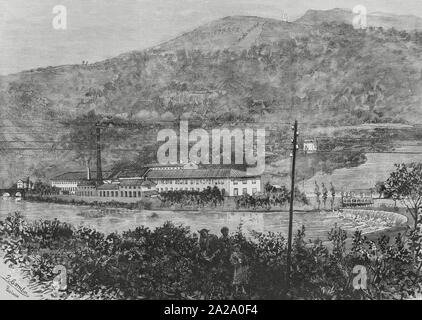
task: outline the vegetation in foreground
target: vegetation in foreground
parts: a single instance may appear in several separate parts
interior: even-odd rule
[[[6,262],[19,266],[40,283],[49,284],[56,275],[52,272],[55,266],[62,265],[67,269],[67,289],[65,295],[78,295],[104,299],[348,299],[409,299],[421,291],[422,243],[421,229],[422,219],[419,219],[418,227],[407,235],[400,235],[392,241],[384,236],[376,241],[370,241],[358,232],[353,235],[351,249],[346,251],[347,234],[337,227],[329,231],[330,249],[319,241],[311,243],[304,240],[305,230],[299,230],[294,237],[292,259],[293,266],[290,290],[285,279],[287,246],[284,238],[277,233],[255,234],[252,239],[245,238],[240,229],[235,234],[218,239],[215,235],[204,240],[202,232],[200,240],[187,228],[167,223],[153,231],[147,228],[141,227],[119,234],[105,235],[94,230],[83,227],[76,228],[72,225],[56,221],[39,221],[28,223],[17,213],[0,222],[0,239]],[[353,271],[356,266],[364,266],[367,273],[367,287],[363,282],[364,275],[360,274],[360,289],[356,289],[356,275]],[[239,281],[239,260],[243,267],[243,276]],[[240,259],[233,263],[233,252]],[[236,268],[238,279],[232,279]]]

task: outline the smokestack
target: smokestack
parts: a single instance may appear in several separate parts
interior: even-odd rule
[[[86,160],[86,164],[87,176],[87,180],[90,181],[91,179],[90,163],[90,161],[88,160]]]
[[[102,174],[101,154],[101,129],[98,125],[96,128],[96,141],[97,161],[97,170],[96,174],[97,184],[100,185],[103,183]]]

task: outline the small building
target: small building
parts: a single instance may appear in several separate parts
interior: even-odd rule
[[[305,140],[303,144],[303,151],[308,154],[316,153],[318,150],[318,146],[317,141],[311,140]]]
[[[16,188],[19,190],[24,190],[26,191],[35,189],[34,188],[34,183],[28,178],[24,179],[19,179],[16,184]]]
[[[87,171],[67,172],[60,175],[56,176],[50,180],[51,182],[51,186],[59,189],[61,194],[65,194],[74,195],[78,192],[78,186],[88,181],[92,181],[92,182],[96,181],[96,171],[92,172],[88,169]],[[105,177],[111,173],[108,172],[104,172],[103,175]]]

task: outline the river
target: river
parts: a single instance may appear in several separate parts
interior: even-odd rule
[[[193,232],[205,228],[216,234],[220,234],[220,229],[224,226],[228,226],[231,232],[236,231],[241,224],[244,234],[249,234],[252,230],[260,232],[279,232],[287,236],[288,228],[288,212],[228,212],[218,213],[183,211],[155,211],[118,209],[114,208],[106,209],[49,203],[40,203],[23,201],[7,200],[0,199],[0,219],[2,220],[10,213],[19,212],[30,221],[42,219],[47,220],[57,219],[78,226],[90,227],[107,234],[115,231],[120,232],[135,228],[139,226],[145,226],[152,229],[163,225],[167,220],[177,225],[189,226]],[[306,229],[307,238],[326,240],[328,231],[336,224],[350,233],[358,228],[364,232],[371,232],[375,230],[366,226],[357,224],[355,221],[343,220],[332,212],[309,213],[297,212],[294,216],[294,232],[304,225]]]

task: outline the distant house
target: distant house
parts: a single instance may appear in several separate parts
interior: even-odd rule
[[[305,140],[303,145],[303,149],[305,153],[310,153],[308,154],[315,153],[318,151],[318,146],[316,141],[312,140]]]
[[[16,188],[19,190],[24,190],[28,191],[29,190],[33,190],[34,186],[34,183],[28,178],[24,179],[19,179],[16,184]]]

